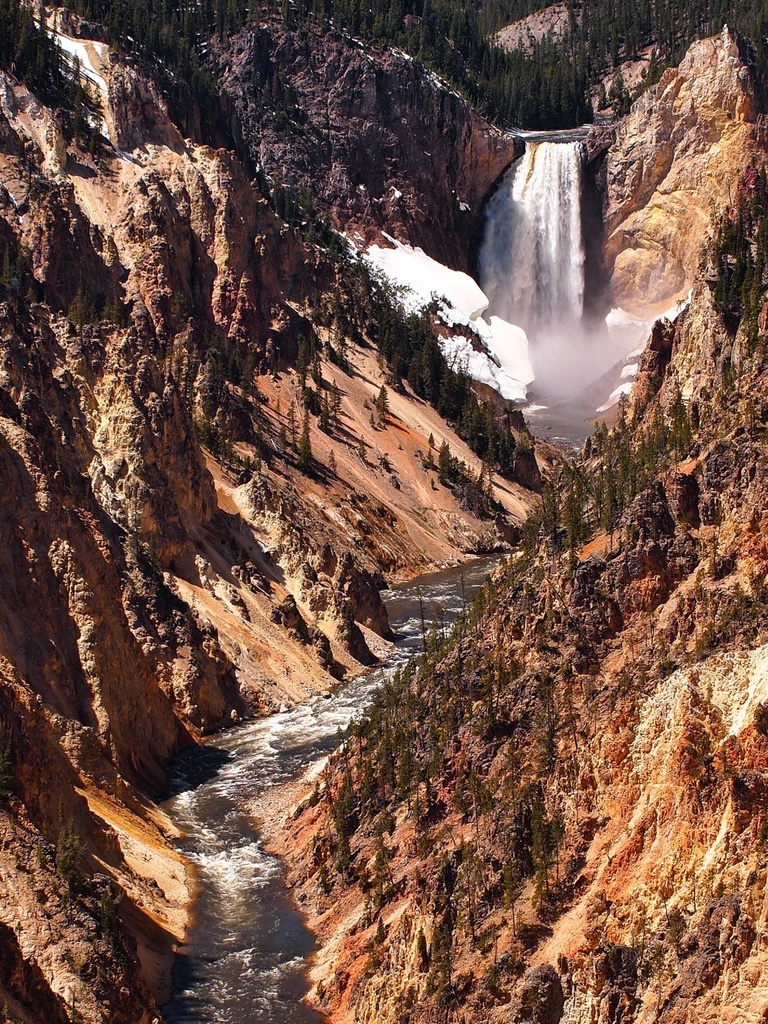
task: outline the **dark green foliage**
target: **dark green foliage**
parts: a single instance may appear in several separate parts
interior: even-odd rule
[[[718,33],[726,23],[752,41],[754,46],[752,57],[758,74],[764,76],[768,70],[768,50],[766,46],[766,9],[763,0],[700,0],[696,4],[647,0],[590,0],[582,4],[569,2],[570,22],[560,40],[543,40],[535,48],[531,62],[550,73],[558,61],[573,65],[575,81],[595,84],[614,70],[622,61],[636,59],[641,50],[654,47],[640,91],[659,79],[664,67],[677,65],[693,40]],[[480,34],[491,34],[503,26],[548,6],[543,0],[485,0],[478,15]],[[615,111],[620,114],[626,111],[629,97],[622,83],[618,83],[610,100]],[[539,87],[531,96],[547,96],[546,92]]]
[[[591,108],[587,98],[588,80],[586,66],[577,53],[564,55],[557,46],[543,45],[532,55],[506,52],[492,44],[485,34],[482,11],[468,0],[398,0],[394,5],[385,0],[362,5],[358,0],[299,0],[281,9],[290,26],[326,24],[332,19],[335,26],[371,43],[399,47],[438,73],[462,92],[479,111],[500,124],[547,128],[575,126],[591,119]]]
[[[715,304],[733,328],[741,322],[752,346],[757,342],[759,315],[765,289],[768,266],[768,178],[764,167],[759,170],[750,167],[739,181],[737,201],[729,213],[721,218],[711,249],[711,263],[717,275],[715,290]]]
[[[621,117],[628,113],[631,106],[631,97],[628,90],[625,85],[622,73],[620,71],[614,78],[608,91],[607,100],[614,112],[616,116]]]
[[[232,443],[222,432],[216,423],[204,414],[195,420],[195,427],[198,439],[201,445],[209,450],[214,457],[227,461],[232,460],[234,455]]]
[[[94,323],[96,319],[96,311],[90,298],[81,286],[77,292],[70,305],[68,314],[73,323],[82,326],[89,324]]]
[[[244,5],[226,0],[203,0],[199,3],[180,3],[167,0],[157,3],[152,0],[125,0],[117,4],[109,0],[72,0],[69,9],[103,26],[108,41],[123,52],[150,62],[170,96],[175,107],[174,114],[183,124],[191,107],[196,106],[200,111],[204,127],[211,136],[219,137],[222,125],[214,80],[204,66],[199,53],[199,46],[215,34],[224,37],[244,24],[248,12]]]
[[[569,543],[586,539],[585,530],[595,528],[613,531],[633,499],[652,484],[663,467],[668,464],[670,457],[684,458],[694,438],[688,412],[679,394],[666,415],[658,407],[641,429],[621,416],[618,425],[609,433],[603,424],[597,427],[591,439],[592,452],[598,457],[595,464],[579,469],[579,491],[583,498],[581,513],[576,508],[568,514],[576,517],[576,523],[570,527]],[[571,467],[569,472],[576,474],[575,468]]]
[[[461,90],[475,107],[500,124],[544,128],[571,127],[591,120],[590,89],[623,60],[634,58],[642,48],[656,44],[645,82],[656,81],[664,66],[678,62],[692,39],[719,31],[726,21],[756,41],[755,59],[759,71],[766,70],[765,13],[759,0],[707,0],[697,5],[596,1],[572,9],[571,25],[560,40],[544,38],[528,53],[503,51],[489,39],[494,30],[543,6],[539,0],[491,0],[481,6],[462,0],[377,0],[367,5],[355,0],[307,0],[259,5],[231,0],[204,0],[196,4],[154,3],[149,0],[73,0],[72,10],[103,25],[109,42],[138,57],[151,61],[175,103],[177,115],[184,119],[194,98],[209,134],[218,136],[225,129],[214,82],[200,48],[214,35],[224,40],[254,17],[281,16],[289,26],[330,28],[330,24],[372,44],[401,47]],[[54,45],[34,28],[34,21],[18,0],[4,0],[0,9],[0,59],[51,99],[73,88]],[[288,87],[279,77],[264,85],[266,98],[284,112],[287,128],[301,117]],[[619,81],[608,98],[618,114],[626,111],[630,96]],[[298,212],[285,210],[285,219],[292,221]]]
[[[377,395],[375,402],[376,409],[382,422],[385,421],[389,411],[389,402],[387,390],[385,385],[382,385]]]
[[[393,6],[380,0],[369,5],[353,0],[302,0],[282,4],[279,13],[289,26],[330,25],[375,44],[401,47],[456,85],[479,110],[500,123],[544,127],[566,127],[590,119],[584,64],[580,61],[564,60],[559,52],[547,49],[531,57],[519,53],[507,54],[486,40],[477,8],[464,0],[443,0],[426,4],[421,0],[400,0]],[[214,123],[217,109],[215,84],[200,54],[200,46],[214,34],[223,39],[243,26],[250,17],[263,15],[265,8],[222,0],[204,0],[199,4],[154,3],[142,0],[114,4],[106,0],[73,0],[72,9],[105,27],[109,42],[155,63],[182,114],[186,98],[195,97],[212,132],[221,129]],[[269,85],[269,99],[284,110],[287,128],[297,115],[289,91],[279,79]],[[275,5],[268,1],[265,13],[278,14]]]
[[[764,703],[759,703],[754,710],[754,724],[757,731],[764,737],[768,737],[768,704]]]
[[[14,70],[15,75],[47,100],[56,99],[64,93],[69,83],[66,78],[60,52],[52,40],[42,31],[32,15],[30,8],[17,0],[0,0],[0,63],[3,67]]]
[[[309,428],[309,410],[305,407],[302,423],[301,433],[298,444],[298,464],[302,472],[306,472],[310,469],[312,461],[312,452]]]
[[[109,946],[111,952],[118,963],[125,963],[127,959],[126,951],[122,940],[120,923],[118,912],[122,898],[122,894],[114,895],[110,888],[105,888],[102,892],[99,899],[99,924],[102,936]]]
[[[12,793],[13,773],[13,761],[12,740],[10,728],[6,722],[0,720],[0,802],[5,802]]]
[[[11,71],[46,103],[66,108],[72,113],[71,134],[93,149],[97,149],[98,131],[92,127],[92,116],[97,109],[97,103],[90,97],[85,81],[80,77],[78,64],[61,51],[33,15],[30,7],[19,0],[0,0],[0,66]]]
[[[60,827],[56,850],[56,868],[66,885],[68,897],[72,898],[82,893],[85,882],[85,877],[83,871],[83,859],[85,850],[82,842],[70,822],[63,822]]]
[[[478,400],[469,377],[463,368],[449,366],[441,351],[432,326],[432,310],[411,314],[404,313],[399,306],[393,288],[384,280],[375,278],[363,261],[347,261],[343,270],[346,293],[336,292],[331,305],[330,318],[340,335],[344,333],[359,342],[369,337],[388,367],[390,381],[397,386],[405,378],[415,393],[432,404],[443,417],[454,425],[458,434],[490,468],[498,468],[502,474],[512,475],[517,444],[511,429],[511,412]],[[441,473],[442,482],[450,481],[447,464]]]

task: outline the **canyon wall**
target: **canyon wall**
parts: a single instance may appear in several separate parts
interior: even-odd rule
[[[20,1020],[56,1019],[66,1013],[88,1021],[153,1021],[169,986],[169,949],[183,935],[191,891],[185,864],[172,850],[173,826],[151,801],[164,791],[169,758],[217,728],[322,692],[386,652],[390,631],[380,592],[386,581],[501,544],[503,531],[521,522],[536,497],[512,482],[498,492],[500,533],[493,518],[480,518],[437,475],[430,447],[446,441],[478,480],[482,463],[441,418],[406,387],[395,388],[366,338],[317,315],[343,287],[348,264],[335,261],[302,226],[283,220],[253,172],[250,153],[219,149],[182,135],[156,82],[138,62],[119,58],[93,37],[86,48],[105,87],[98,89],[106,138],[86,148],[72,135],[65,112],[46,106],[7,70],[0,71],[0,503],[0,824],[3,834],[0,862],[0,995]],[[455,250],[470,217],[458,205],[466,199],[475,206],[509,157],[509,146],[437,83],[414,71],[397,117],[402,146],[389,160],[409,176],[410,130],[403,121],[422,108],[444,157],[451,137],[461,149],[441,187],[460,192],[446,233],[422,238]],[[362,109],[332,165],[347,183],[317,200],[341,221],[356,203],[355,143],[381,130]],[[377,67],[353,45],[329,40],[328,67]],[[287,33],[275,63],[293,69],[309,54]],[[405,220],[373,218],[368,205],[358,221],[404,231]],[[376,71],[381,102],[393,72],[389,54]],[[270,170],[289,157],[274,130]],[[60,14],[57,25],[72,34],[89,28]],[[391,390],[386,410],[375,406],[385,380]],[[307,375],[318,407],[306,406]]]
[[[433,636],[428,656],[390,688],[310,799],[296,807],[275,844],[292,860],[291,882],[323,943],[313,973],[315,1002],[336,1021],[435,1021],[443,1017],[556,1024],[562,1021],[763,1020],[766,994],[765,909],[766,892],[767,666],[766,426],[768,418],[765,333],[755,346],[723,322],[706,284],[698,284],[690,308],[674,325],[661,325],[641,363],[634,408],[612,434],[597,432],[574,473],[566,467],[558,484],[563,518],[552,526],[546,494],[539,543],[508,563],[448,645]],[[583,519],[567,511],[581,493]]]
[[[372,242],[385,231],[456,269],[468,271],[473,245],[482,230],[481,206],[497,180],[522,150],[521,142],[490,127],[456,93],[408,55],[393,49],[371,53],[362,45],[332,31],[317,34],[286,30],[276,24],[243,29],[216,58],[216,69],[223,92],[237,114],[243,140],[251,159],[270,177],[296,189],[305,188],[318,206],[349,236]]]
[[[605,242],[604,270],[610,281],[613,304],[641,317],[660,314],[687,295],[697,274],[714,215],[733,202],[733,182],[744,168],[763,159],[766,146],[764,111],[745,43],[726,26],[720,36],[694,43],[679,66],[669,70],[634,103],[630,113],[612,129],[594,129],[588,144],[593,156],[603,153],[597,179],[602,192]]]
[[[704,263],[719,215],[736,218],[732,201],[753,196],[765,153],[758,93],[741,40],[729,31],[693,46],[678,70],[670,70],[610,133],[594,131],[589,142],[604,186],[607,247],[615,303],[644,316],[691,291],[690,305],[674,322],[658,322],[640,364],[631,397],[612,432],[600,426],[575,462],[555,470],[520,552],[499,572],[449,643],[432,634],[424,658],[392,682],[318,783],[273,834],[273,844],[291,863],[289,882],[322,942],[312,973],[314,1003],[335,1021],[599,1022],[763,1020],[768,995],[765,927],[768,752],[766,444],[768,371],[764,305],[754,328],[728,314],[716,296],[717,271]]]

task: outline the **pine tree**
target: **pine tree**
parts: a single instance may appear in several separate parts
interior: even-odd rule
[[[452,469],[452,459],[450,447],[445,439],[440,446],[438,460],[438,471],[440,483],[444,486],[448,484]]]
[[[312,461],[312,453],[309,424],[309,411],[305,407],[298,450],[298,464],[300,469],[305,472],[310,468]]]
[[[330,402],[331,420],[332,426],[334,430],[338,428],[338,420],[341,403],[341,395],[340,390],[335,379],[334,378],[331,388],[331,398]]]
[[[0,271],[0,285],[6,289],[10,288],[12,280],[12,271],[11,264],[10,251],[7,247],[3,254],[2,268]]]
[[[323,392],[318,422],[319,429],[326,433],[329,433],[331,419],[330,408],[327,393]]]
[[[289,408],[288,419],[290,438],[290,442],[292,449],[296,450],[297,440],[296,417],[293,403],[291,402]],[[305,409],[305,414],[308,412]]]
[[[375,401],[376,411],[377,409],[380,424],[383,424],[389,411],[389,403],[388,394],[386,386],[382,384]]]
[[[13,778],[12,759],[12,747],[11,732],[8,726],[4,721],[0,720],[0,802],[5,801],[10,795]]]

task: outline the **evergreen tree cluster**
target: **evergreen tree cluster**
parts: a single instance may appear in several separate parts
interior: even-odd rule
[[[491,44],[482,33],[477,7],[466,0],[379,0],[364,4],[357,0],[271,0],[258,5],[252,0],[202,0],[197,4],[182,0],[166,0],[158,4],[145,0],[126,0],[118,5],[106,0],[75,0],[69,5],[81,15],[102,25],[110,42],[135,55],[160,61],[157,71],[166,73],[166,84],[181,109],[185,98],[181,83],[198,101],[204,117],[215,114],[215,84],[205,65],[204,46],[214,34],[223,39],[254,18],[281,16],[290,27],[314,26],[323,31],[339,29],[375,45],[401,47],[461,90],[482,113],[503,124],[543,127],[562,127],[584,122],[591,112],[586,97],[587,82],[579,66],[549,54],[532,58],[521,53],[508,54]]]
[[[67,7],[88,20],[100,24],[109,43],[135,59],[150,63],[172,103],[174,117],[184,126],[193,108],[199,111],[203,128],[209,138],[220,139],[223,125],[215,81],[205,66],[204,54],[206,44],[215,34],[222,38],[237,30],[258,13],[253,4],[236,0],[127,0],[115,3],[110,0],[71,0]]]
[[[99,136],[92,124],[93,116],[97,109],[97,103],[89,93],[87,85],[80,75],[78,66],[63,53],[32,13],[31,7],[20,0],[0,0],[0,66],[10,71],[46,104],[67,108],[72,114],[72,135],[76,135],[80,141],[89,144]]]
[[[701,0],[695,4],[661,0],[567,0],[569,20],[565,31],[556,39],[546,37],[533,46],[532,61],[546,67],[559,60],[573,63],[577,71],[579,80],[594,84],[618,68],[621,62],[637,59],[642,50],[653,47],[644,84],[649,85],[658,79],[664,67],[678,64],[693,40],[717,34],[726,23],[752,42],[757,70],[763,77],[768,71],[768,51],[766,47],[767,10],[763,0]],[[485,0],[478,17],[481,35],[490,36],[504,26],[524,18],[549,6],[544,0]]]
[[[665,65],[677,63],[693,39],[719,31],[726,21],[754,40],[757,69],[767,71],[766,16],[762,0],[707,0],[695,5],[646,0],[637,3],[626,0],[569,0],[569,25],[560,38],[545,37],[526,51],[507,52],[494,44],[492,36],[498,28],[544,7],[540,0],[488,0],[480,5],[464,0],[371,0],[269,0],[263,5],[251,0],[162,0],[161,4],[146,0],[72,0],[71,9],[103,26],[108,40],[125,51],[153,61],[181,114],[194,96],[209,130],[220,131],[215,83],[205,64],[205,45],[215,34],[223,40],[254,18],[281,16],[290,27],[312,26],[320,30],[342,30],[373,45],[400,47],[457,87],[479,111],[501,125],[552,129],[575,126],[591,119],[590,91],[603,77],[648,46],[655,46],[645,84],[657,79]],[[18,0],[2,0],[0,7],[0,58],[49,98],[71,87],[55,46],[34,28],[34,20]],[[626,106],[628,95],[624,89],[612,104],[619,114]]]
[[[437,928],[429,948],[422,951],[422,969],[427,973],[428,993],[440,1005],[455,999],[452,957],[463,935],[479,948],[490,940],[484,924],[495,910],[508,911],[515,933],[516,907],[526,882],[532,878],[537,906],[552,904],[565,889],[565,823],[560,807],[546,799],[545,779],[560,764],[556,739],[564,729],[563,694],[550,673],[528,681],[522,665],[499,645],[476,643],[488,623],[489,611],[513,583],[516,571],[509,565],[504,578],[496,577],[460,616],[450,634],[440,619],[424,627],[422,653],[387,681],[377,693],[366,719],[353,723],[314,801],[327,800],[331,828],[327,855],[320,872],[329,892],[337,878],[358,883],[366,895],[370,923],[398,890],[390,865],[394,852],[388,843],[397,810],[404,808],[413,825],[412,856],[437,861],[424,890]],[[535,714],[524,714],[525,727],[510,708],[511,694],[529,685]],[[375,857],[359,857],[361,843],[373,836]],[[458,844],[450,819],[471,826]],[[496,777],[489,779],[490,764],[496,765]],[[374,944],[384,941],[379,929]]]
[[[27,254],[20,249],[15,238],[10,232],[0,231],[0,290],[4,296],[10,293],[20,294],[23,290],[29,276],[29,262]]]
[[[657,79],[664,66],[678,62],[693,39],[718,32],[726,22],[754,40],[757,69],[767,71],[766,16],[762,0],[705,0],[695,5],[657,0],[582,0],[569,0],[569,24],[560,38],[545,37],[526,51],[507,52],[493,43],[493,32],[546,6],[539,0],[486,0],[482,5],[463,0],[284,0],[256,4],[254,0],[168,0],[156,5],[147,0],[126,0],[118,5],[105,0],[74,0],[76,11],[103,24],[110,41],[130,51],[158,59],[177,81],[173,91],[180,102],[179,81],[199,100],[204,114],[215,111],[215,85],[205,66],[204,47],[213,34],[223,39],[253,18],[280,16],[291,27],[313,26],[321,30],[341,30],[375,45],[400,47],[460,89],[476,108],[500,125],[542,128],[571,127],[591,120],[590,91],[602,78],[648,47],[656,47],[646,74],[646,85]],[[619,114],[627,102],[626,90],[613,103]]]
[[[345,359],[343,339],[350,338],[361,343],[368,339],[374,343],[395,387],[405,379],[416,394],[434,406],[440,414],[453,425],[459,435],[484,462],[508,476],[513,471],[517,445],[512,429],[511,410],[478,399],[465,366],[448,364],[440,348],[433,325],[434,307],[414,314],[404,312],[391,285],[384,279],[376,278],[362,260],[348,259],[343,267],[344,290],[336,288],[327,310],[320,311],[320,321],[331,327],[331,336],[339,338],[337,358],[343,363]]]
[[[711,250],[711,262],[717,277],[714,296],[716,306],[733,328],[742,322],[751,346],[757,343],[759,317],[766,285],[766,272],[768,268],[768,176],[763,166],[758,170],[750,168],[745,172],[739,184],[737,201],[733,209],[720,219]]]
[[[571,568],[575,565],[578,547],[597,531],[612,533],[635,498],[649,488],[672,456],[680,460],[688,455],[694,438],[695,424],[679,393],[666,414],[658,407],[641,427],[637,418],[625,417],[622,406],[618,423],[611,431],[603,424],[598,425],[586,446],[587,460],[565,462],[544,488],[543,503],[538,517],[533,517],[526,527],[531,552],[543,536],[553,552],[567,551]]]
[[[45,100],[56,100],[66,92],[67,82],[59,49],[48,35],[42,31],[32,15],[30,8],[19,0],[0,0],[0,65],[13,71],[16,76]]]

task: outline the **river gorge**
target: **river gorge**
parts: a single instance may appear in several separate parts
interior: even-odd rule
[[[175,975],[178,993],[165,1012],[169,1024],[215,1021],[219,1024],[277,1024],[321,1021],[319,1016],[300,1001],[308,986],[303,977],[314,939],[303,925],[301,914],[284,887],[282,863],[262,850],[257,827],[249,815],[249,806],[268,790],[296,779],[308,771],[317,772],[322,758],[338,746],[341,733],[354,718],[363,714],[382,680],[420,650],[425,630],[437,623],[447,630],[499,561],[496,555],[419,577],[383,594],[397,640],[383,665],[340,686],[337,692],[219,735],[205,746],[183,754],[172,769],[174,794],[163,807],[186,836],[180,848],[194,866],[198,884],[193,927],[178,957]]]

